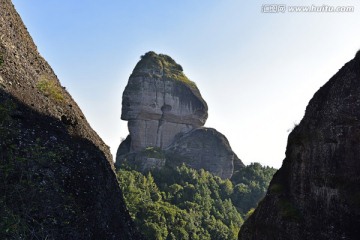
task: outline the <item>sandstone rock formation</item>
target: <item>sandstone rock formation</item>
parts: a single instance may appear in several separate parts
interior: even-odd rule
[[[141,239],[133,225],[125,206],[120,188],[113,170],[111,155],[108,148],[89,125],[80,109],[65,89],[61,85],[48,63],[40,56],[32,40],[10,0],[0,0],[0,194],[0,239]]]
[[[118,150],[116,164],[119,168],[124,162],[128,164],[137,165],[139,170],[148,170],[155,166],[164,166],[163,158],[151,158],[152,165],[147,162],[145,155],[149,154],[148,147],[157,148],[162,151],[168,164],[187,162],[196,169],[204,168],[224,178],[230,178],[234,170],[234,164],[240,168],[244,166],[232,151],[228,142],[225,137],[213,129],[200,128],[205,124],[207,117],[207,105],[195,84],[184,75],[182,67],[168,56],[148,51],[139,61],[130,77],[127,85],[123,94],[122,111],[122,119],[127,120],[130,134],[128,138],[122,142]],[[141,157],[136,155],[141,152]]]
[[[189,80],[182,72],[182,67],[169,57],[163,54],[158,55],[153,52],[148,52],[142,58],[136,66],[131,76],[123,94],[122,109],[122,114],[121,118],[128,121],[128,126],[131,137],[131,150],[136,151],[140,150],[148,146],[154,146],[164,148],[170,144],[176,134],[188,132],[196,127],[203,126],[207,118],[207,104],[202,98],[199,91],[194,83]]]
[[[249,219],[243,225],[239,234],[239,239],[291,239],[295,240],[306,239],[358,239],[360,235],[360,139],[360,54],[357,53],[356,57],[349,62],[322,87],[314,96],[307,107],[305,115],[299,125],[295,127],[289,136],[285,159],[281,168],[275,175],[270,185],[266,196]]]
[[[198,128],[176,139],[173,144],[166,149],[166,153],[169,159],[179,163],[183,162],[195,169],[205,169],[222,178],[231,178],[234,171],[234,165],[239,168],[243,167],[243,164],[232,150],[226,137],[214,129],[210,128]]]

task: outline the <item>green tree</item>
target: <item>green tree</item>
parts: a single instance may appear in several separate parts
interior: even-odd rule
[[[222,179],[204,170],[196,170],[183,165],[179,167],[173,168],[167,166],[160,170],[150,172],[145,175],[137,171],[121,169],[117,174],[129,211],[135,222],[147,238],[157,240],[164,239],[168,240],[177,239],[192,239],[196,240],[225,239],[233,240],[237,239],[237,234],[243,222],[241,212],[245,216],[249,209],[255,206],[265,192],[272,174],[275,170],[267,167],[263,167],[259,164],[252,164],[238,171],[232,179]]]

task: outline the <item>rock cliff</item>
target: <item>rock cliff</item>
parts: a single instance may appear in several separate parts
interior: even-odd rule
[[[162,54],[158,55],[153,52],[148,52],[142,58],[136,66],[131,76],[123,94],[122,109],[122,114],[121,118],[128,121],[128,126],[131,137],[131,150],[137,151],[149,146],[154,146],[164,148],[170,144],[176,134],[188,132],[196,127],[203,126],[207,118],[207,104],[202,98],[199,91],[194,83],[192,82],[183,74],[181,66],[168,56]]]
[[[114,173],[111,155],[108,148],[88,124],[82,112],[67,91],[62,87],[50,66],[39,54],[35,45],[10,0],[0,0],[0,183],[0,239],[140,239],[125,207],[121,191]]]
[[[360,235],[360,148],[360,55],[358,52],[354,59],[343,66],[313,97],[306,109],[305,115],[299,125],[295,127],[289,136],[285,159],[281,168],[275,175],[270,185],[266,196],[249,219],[243,225],[239,234],[239,239],[291,239],[295,240],[306,239],[358,239]]]
[[[232,150],[226,137],[214,129],[210,128],[198,128],[176,139],[173,144],[166,149],[167,158],[178,163],[184,162],[189,166],[195,169],[205,169],[222,178],[231,178],[234,171],[234,166],[239,168],[243,167],[242,163],[235,153]],[[235,165],[239,162],[238,166]]]
[[[116,163],[118,167],[125,162],[139,166],[139,170],[146,170],[153,167],[163,166],[165,155],[167,164],[187,162],[191,166],[197,169],[202,168],[224,178],[230,178],[234,170],[234,160],[237,166],[242,167],[243,165],[233,152],[226,138],[214,129],[200,128],[206,123],[208,107],[195,84],[184,75],[182,67],[169,56],[148,51],[139,61],[130,77],[127,85],[123,94],[122,109],[122,119],[128,121],[129,137],[119,146]],[[153,151],[147,147],[158,148],[164,158],[151,158],[152,165],[146,156]]]

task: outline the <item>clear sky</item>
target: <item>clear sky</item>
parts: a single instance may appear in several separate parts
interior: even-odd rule
[[[127,123],[120,120],[122,92],[134,67],[141,55],[150,50],[169,55],[182,65],[186,75],[197,84],[209,107],[209,116],[206,126],[215,128],[227,137],[233,149],[245,164],[255,162],[279,168],[284,158],[287,138],[290,129],[301,120],[308,102],[316,91],[349,60],[353,58],[360,45],[360,2],[347,0],[309,1],[271,1],[270,3],[292,6],[320,6],[324,4],[331,6],[355,6],[352,13],[307,12],[261,13],[262,6],[270,2],[266,0],[241,1],[237,0],[165,0],[101,0],[61,0],[12,0],[38,47],[39,51],[51,65],[62,83],[81,107],[91,125],[111,148],[114,156],[120,142],[127,134]]]

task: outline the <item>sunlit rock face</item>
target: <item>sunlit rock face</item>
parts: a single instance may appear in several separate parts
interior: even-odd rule
[[[236,166],[244,166],[233,152],[226,138],[215,130],[210,129],[207,133],[203,127],[208,116],[208,107],[196,85],[184,75],[182,67],[169,56],[148,51],[139,61],[130,77],[127,85],[123,94],[122,109],[122,119],[128,121],[129,137],[121,143],[117,155],[117,164],[118,168],[125,160],[128,164],[136,164],[141,171],[162,167],[164,163],[161,158],[156,162],[152,156],[151,161],[147,161],[146,155],[153,155],[153,151],[162,151],[167,164],[174,165],[183,163],[187,159],[190,166],[198,169],[202,168],[224,178],[232,177],[234,169],[234,161],[238,160]],[[188,145],[189,141],[197,142],[197,145]],[[176,158],[184,159],[176,162]],[[182,153],[178,149],[185,149]]]
[[[122,114],[121,118],[128,121],[128,126],[130,134],[132,138],[131,146],[131,150],[136,151],[140,150],[148,146],[154,146],[164,148],[168,146],[174,138],[176,134],[188,132],[193,129],[204,125],[207,118],[207,106],[195,84],[188,79],[182,72],[182,67],[169,57],[165,55],[147,52],[138,63],[129,79],[128,83],[123,94],[122,109]]]
[[[360,235],[360,101],[360,54],[358,53],[354,59],[349,62],[322,87],[318,91],[309,103],[303,120],[294,129],[289,136],[285,159],[281,168],[275,175],[270,185],[266,196],[252,215],[241,228],[239,239],[332,239],[358,239]]]

